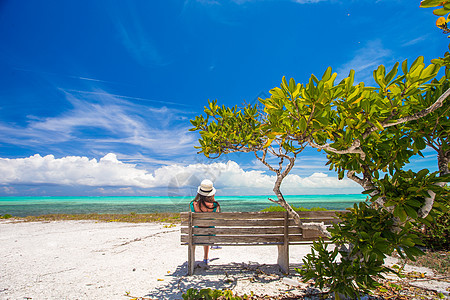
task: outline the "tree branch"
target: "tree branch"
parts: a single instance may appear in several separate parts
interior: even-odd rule
[[[264,149],[263,152],[263,157],[261,158],[258,156],[257,151],[254,151],[254,154],[256,158],[260,161],[272,171],[276,173],[277,173],[277,170],[272,167],[269,163],[267,163],[266,159],[267,149]]]
[[[309,139],[307,139],[308,144],[312,147],[318,149],[322,149],[338,154],[360,154],[361,159],[364,160],[366,156],[365,152],[364,152],[359,148],[361,143],[359,139],[355,139],[351,146],[349,148],[342,150],[338,150],[332,147],[331,147],[329,143],[323,145],[319,145],[315,143]]]
[[[449,88],[430,106],[427,108],[412,115],[404,117],[399,119],[394,122],[389,121],[391,120],[386,120],[381,123],[381,125],[385,128],[390,127],[419,119],[433,112],[442,106],[445,99],[449,96],[450,96],[450,88]],[[365,138],[373,132],[379,129],[376,129],[378,128],[373,126],[367,130],[366,131],[363,135],[363,138]]]

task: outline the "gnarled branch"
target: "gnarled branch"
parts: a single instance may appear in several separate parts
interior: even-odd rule
[[[308,139],[307,141],[310,146],[317,149],[322,149],[338,154],[360,154],[361,159],[364,160],[366,156],[365,152],[363,151],[359,148],[361,144],[360,140],[359,139],[355,139],[351,146],[346,149],[342,150],[334,149],[336,148],[331,147],[329,143],[323,145],[319,145],[313,142],[312,140]]]

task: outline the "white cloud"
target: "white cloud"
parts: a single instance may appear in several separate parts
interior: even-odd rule
[[[195,141],[195,135],[189,132],[188,111],[165,107],[155,108],[137,104],[119,98],[102,90],[98,90],[92,94],[74,94],[66,93],[66,98],[73,108],[53,117],[41,118],[30,116],[28,124],[23,127],[10,124],[0,123],[0,141],[6,143],[17,145],[47,147],[64,143],[76,143],[78,148],[86,145],[86,151],[94,151],[100,149],[108,151],[115,151],[114,146],[132,145],[140,147],[166,157],[177,156],[181,153],[188,152],[193,153]],[[95,136],[84,133],[87,131],[95,131]]]
[[[86,81],[100,82],[103,83],[122,84],[121,82],[108,81],[100,79],[87,77],[84,77],[77,75],[62,74],[47,72],[38,70],[22,69],[24,68],[13,67],[12,69],[19,71],[25,72],[29,72],[44,75],[49,75],[55,77],[64,77],[81,80]]]
[[[144,66],[164,66],[170,63],[165,57],[164,52],[159,49],[159,45],[154,39],[148,28],[143,24],[141,14],[137,7],[130,5],[120,6],[120,11],[110,11],[111,15],[112,21],[117,30],[119,38],[125,48],[129,53],[131,57],[135,59],[140,64]]]
[[[293,2],[301,4],[309,4],[316,3],[326,1],[328,0],[293,0]]]
[[[403,47],[408,46],[417,45],[415,44],[421,43],[429,39],[429,34],[426,35],[422,36],[421,36],[414,39],[408,41],[402,44]]]
[[[379,65],[389,63],[392,61],[388,58],[391,56],[391,51],[383,47],[381,40],[373,40],[367,42],[365,46],[356,51],[352,59],[337,69],[338,79],[340,80],[348,75],[351,69],[355,70],[355,81],[361,81],[366,83],[373,82],[373,72]]]
[[[38,154],[30,157],[14,159],[0,158],[1,185],[10,185],[31,184],[35,185],[46,184],[73,186],[120,187],[127,189],[131,187],[142,188],[168,188],[169,194],[176,195],[179,191],[188,189],[195,190],[201,180],[207,178],[212,179],[222,195],[233,194],[247,195],[258,194],[271,194],[275,179],[275,175],[267,175],[263,171],[255,170],[246,171],[233,161],[206,164],[200,163],[183,166],[179,165],[169,165],[158,168],[152,172],[138,168],[133,164],[127,164],[118,160],[115,154],[110,153],[98,160],[85,157],[71,156],[56,158],[52,155],[42,157]],[[323,173],[315,173],[307,177],[301,177],[297,175],[290,175],[285,178],[282,187],[284,194],[311,194],[360,192],[359,187],[353,182],[347,179],[340,181]]]
[[[202,4],[211,5],[220,5],[220,2],[216,0],[197,0],[195,1]],[[185,3],[188,2],[190,1],[185,1]]]
[[[129,164],[125,164],[117,160],[116,155],[110,153],[99,160],[76,156],[69,156],[57,159],[52,155],[48,155],[43,157],[38,154],[25,158],[14,159],[0,158],[0,171],[3,175],[0,184],[44,184],[67,185],[104,186],[123,186],[154,187],[154,177],[146,171],[135,168],[135,165]]]
[[[310,4],[327,1],[331,1],[329,0],[287,0],[295,3],[304,4]],[[220,2],[216,0],[195,0],[196,3],[198,3],[206,5],[221,5],[221,2]],[[234,3],[240,5],[253,2],[263,2],[268,0],[230,0]],[[185,5],[192,1],[186,0],[184,3]]]
[[[0,191],[1,191],[6,194],[10,194],[12,195],[16,193],[17,193],[17,191],[14,187],[4,186],[2,187],[1,187]]]
[[[160,52],[157,48],[155,43],[145,32],[140,25],[135,24],[129,28],[125,27],[124,24],[117,24],[118,30],[120,34],[122,42],[133,58],[137,60],[141,65],[148,66],[154,65],[159,66],[163,66],[169,64],[165,60]]]

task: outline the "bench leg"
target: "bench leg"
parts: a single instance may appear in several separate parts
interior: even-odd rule
[[[195,264],[195,246],[193,245],[189,245],[188,248],[188,275],[193,275]]]
[[[277,262],[284,274],[289,274],[289,246],[287,245],[278,245],[278,258]]]

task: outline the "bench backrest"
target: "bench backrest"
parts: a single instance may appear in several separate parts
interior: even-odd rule
[[[181,214],[181,240],[182,244],[198,245],[267,245],[300,244],[310,242],[317,239],[322,234],[317,230],[303,230],[297,226],[292,218],[289,218],[287,212],[232,212],[210,213],[198,213],[186,212]],[[306,211],[308,212],[297,212],[304,223],[311,222],[324,222],[325,226],[340,221],[336,217],[336,211]]]

